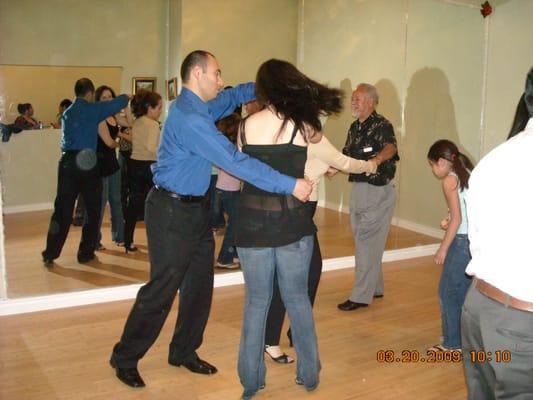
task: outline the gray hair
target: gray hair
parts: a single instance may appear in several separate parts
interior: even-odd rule
[[[359,88],[363,89],[369,98],[373,101],[375,107],[379,102],[379,96],[376,87],[370,84],[366,83],[360,83],[357,87],[358,90]]]

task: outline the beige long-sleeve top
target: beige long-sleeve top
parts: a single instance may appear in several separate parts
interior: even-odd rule
[[[318,201],[318,184],[321,178],[327,171],[330,166],[347,173],[376,173],[376,164],[372,162],[355,159],[347,156],[343,154],[333,146],[324,135],[318,143],[308,143],[307,161],[305,167],[305,174],[313,183],[313,191],[309,200],[314,201]]]
[[[158,122],[143,115],[135,120],[132,127],[132,153],[131,158],[137,160],[157,160],[157,151],[160,139],[160,130]]]

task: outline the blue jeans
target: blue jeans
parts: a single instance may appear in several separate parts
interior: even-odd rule
[[[221,249],[218,256],[217,261],[223,264],[228,264],[233,262],[233,258],[237,257],[237,253],[234,244],[234,233],[235,215],[238,201],[240,195],[240,191],[225,191],[220,189],[216,189],[216,197],[220,199],[223,210],[228,214],[228,221]]]
[[[314,321],[308,293],[308,280],[309,266],[313,248],[313,236],[306,236],[298,241],[285,246],[273,248],[247,248],[237,247],[245,281],[246,293],[243,324],[241,336],[238,369],[240,380],[244,388],[243,398],[248,398],[254,395],[265,382],[266,369],[264,360],[265,330],[267,316],[272,296],[274,276],[277,275],[280,292],[290,320],[293,340],[297,355],[297,378],[304,383],[307,390],[313,390],[318,386],[320,365]]]
[[[471,283],[471,277],[465,274],[465,270],[471,258],[469,247],[469,241],[467,235],[463,234],[457,234],[451,244],[445,259],[444,265],[439,285],[439,295],[441,310],[443,341],[443,346],[449,349],[461,349],[461,311],[465,300],[466,294]]]
[[[100,243],[102,235],[101,234],[101,228],[106,204],[109,202],[111,214],[111,226],[112,240],[117,243],[121,243],[124,242],[124,221],[121,196],[121,171],[117,170],[115,173],[109,176],[102,178],[103,187],[102,196],[101,211],[99,225],[98,243]]]

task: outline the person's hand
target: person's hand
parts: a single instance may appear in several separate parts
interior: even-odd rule
[[[440,226],[442,230],[447,230],[449,225],[449,218],[447,218],[443,219],[440,223]]]
[[[326,176],[330,178],[332,177],[339,172],[339,170],[335,168],[330,166],[325,174]]]
[[[444,264],[445,259],[447,254],[447,249],[444,249],[441,247],[440,246],[437,252],[434,257],[434,260],[436,264],[440,265]]]
[[[300,201],[304,202],[308,201],[309,198],[313,188],[312,182],[307,179],[309,178],[304,178],[306,179],[297,179],[297,180],[296,184],[292,193],[292,195],[299,199]]]
[[[370,166],[370,170],[364,175],[369,176],[375,174],[377,170],[378,164],[378,163],[374,157],[373,159],[369,160],[368,163]]]

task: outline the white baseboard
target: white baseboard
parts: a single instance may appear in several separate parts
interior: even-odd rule
[[[425,225],[421,224],[397,217],[393,217],[392,221],[392,225],[400,227],[406,229],[429,236],[441,239],[444,237],[444,231]],[[335,211],[345,213],[349,213],[349,205],[341,205],[337,203],[329,202],[321,200],[317,203],[321,207],[327,208]]]
[[[52,210],[54,206],[53,201],[48,203],[38,203],[21,205],[13,206],[4,206],[3,210],[4,214],[10,214],[28,212],[47,210]]]
[[[48,310],[125,300],[134,299],[142,283],[130,285],[96,289],[16,299],[7,299],[0,302],[0,316],[20,314]],[[435,253],[438,248],[437,244],[409,248],[384,251],[383,262],[389,262],[431,255]],[[243,284],[244,282],[242,271],[214,275],[214,288],[219,287]],[[323,260],[323,272],[347,268],[353,268],[356,260],[353,256]]]

